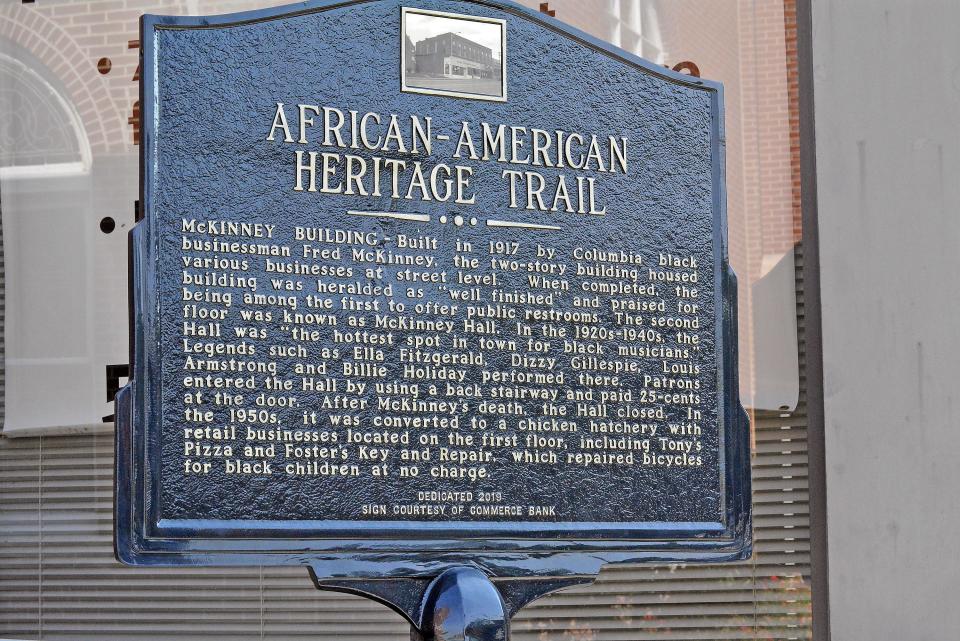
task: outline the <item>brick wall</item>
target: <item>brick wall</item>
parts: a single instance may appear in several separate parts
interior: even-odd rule
[[[133,127],[129,122],[138,96],[138,85],[134,78],[138,64],[138,50],[128,45],[139,37],[139,16],[145,13],[166,14],[208,13],[213,14],[247,10],[253,7],[285,4],[280,0],[155,0],[36,0],[28,5],[16,0],[5,0],[0,7],[0,36],[24,48],[64,83],[70,100],[78,111],[94,154],[134,152]],[[104,58],[110,61],[109,72],[101,74],[97,63]]]

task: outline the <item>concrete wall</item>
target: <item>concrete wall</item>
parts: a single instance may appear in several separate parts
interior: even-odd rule
[[[960,637],[960,609],[956,603],[960,556],[956,549],[960,523],[960,160],[960,2],[952,0],[813,0],[818,195],[821,244],[831,621],[833,639],[847,641],[888,639],[951,640]]]

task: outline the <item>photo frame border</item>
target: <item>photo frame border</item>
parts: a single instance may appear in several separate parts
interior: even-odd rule
[[[452,97],[497,102],[507,102],[508,98],[507,87],[507,27],[506,20],[502,19],[438,11],[402,6],[399,37],[400,41],[400,55],[399,59],[401,92]],[[407,83],[405,64],[407,53],[406,48],[407,18],[408,14],[413,14],[447,18],[492,24],[497,24],[500,28],[501,56],[500,60],[501,70],[501,95],[497,96],[488,94],[461,92],[412,86]]]

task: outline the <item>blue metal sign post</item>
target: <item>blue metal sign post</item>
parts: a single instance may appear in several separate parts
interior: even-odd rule
[[[118,559],[131,565],[307,565],[318,588],[364,594],[402,613],[424,638],[505,639],[511,614],[551,590],[591,580],[605,562],[730,562],[750,554],[749,428],[738,399],[735,282],[726,254],[722,86],[671,72],[506,0],[315,0],[285,7],[218,17],[143,17],[141,219],[131,236],[132,380],[117,396],[115,544]]]

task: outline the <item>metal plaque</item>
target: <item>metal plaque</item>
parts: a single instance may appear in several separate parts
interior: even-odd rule
[[[726,251],[722,86],[670,71],[504,0],[323,1],[220,17],[144,17],[142,21],[142,219],[132,234],[132,381],[117,397],[116,549],[119,560],[132,564],[310,564],[319,575],[335,577],[434,576],[442,569],[473,562],[495,577],[594,574],[607,561],[729,561],[750,555],[749,428],[737,396],[736,290]]]

